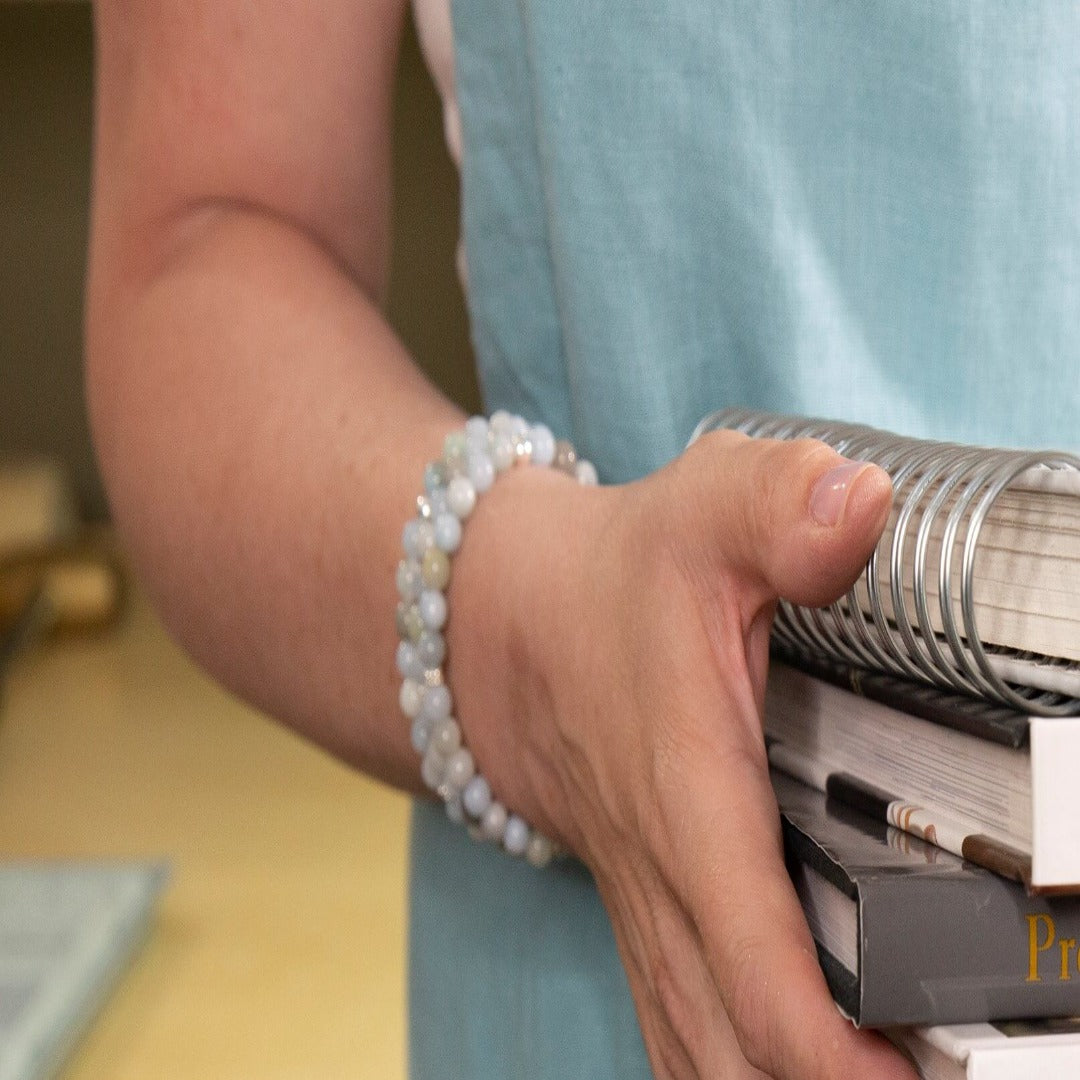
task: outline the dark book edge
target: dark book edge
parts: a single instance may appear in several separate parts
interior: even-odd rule
[[[817,956],[831,994],[836,1004],[856,1025],[860,1025],[860,981],[858,976],[850,971],[819,943],[815,940]]]
[[[772,648],[773,658],[836,687],[927,721],[1015,749],[1027,746],[1029,733],[1028,716],[1004,706],[930,686],[839,663],[824,656],[797,652],[774,642]]]

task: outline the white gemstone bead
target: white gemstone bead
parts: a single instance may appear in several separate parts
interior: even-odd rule
[[[598,474],[591,462],[584,460],[578,460],[575,469],[575,475],[578,482],[585,486],[595,486],[598,482]]]
[[[423,686],[414,680],[407,678],[403,681],[399,695],[399,704],[405,716],[411,719],[418,714],[424,694]]]
[[[444,779],[446,767],[446,759],[429,744],[428,748],[423,757],[421,764],[421,777],[426,786],[436,791]]]
[[[489,429],[495,435],[509,434],[511,430],[514,418],[507,410],[501,409],[494,411],[489,420]]]
[[[424,626],[431,630],[441,630],[445,624],[447,616],[447,606],[445,597],[441,592],[434,590],[423,590],[418,599],[418,611]]]
[[[532,463],[539,466],[550,466],[554,461],[556,452],[554,435],[546,425],[540,424],[532,426],[529,433],[532,444]]]
[[[467,476],[460,475],[453,478],[447,488],[448,502],[451,511],[460,519],[464,520],[470,515],[476,504],[476,489],[472,482]]]
[[[491,455],[497,472],[505,471],[512,465],[515,459],[515,453],[513,440],[508,433],[495,433],[492,440]]]
[[[452,796],[445,802],[447,816],[453,824],[460,825],[465,823],[465,813],[460,796]]]
[[[501,842],[508,819],[508,814],[505,807],[497,801],[492,801],[482,816],[481,825],[486,837],[495,842]]]
[[[533,831],[530,835],[525,854],[527,861],[536,868],[542,868],[550,862],[553,854],[553,845],[548,838],[537,832]]]
[[[485,453],[473,454],[467,456],[467,472],[477,494],[482,494],[489,490],[494,482],[496,473],[494,464],[489,454]]]
[[[447,783],[458,791],[462,790],[475,775],[475,765],[473,757],[470,751],[462,747],[457,750],[447,758],[446,770],[444,778]]]

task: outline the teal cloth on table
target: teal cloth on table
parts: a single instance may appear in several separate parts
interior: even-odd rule
[[[1080,6],[1061,0],[868,0],[864,3],[613,0],[453,0],[457,84],[464,130],[463,219],[473,333],[487,404],[545,420],[595,463],[606,482],[635,478],[677,455],[701,415],[729,404],[854,420],[912,435],[1004,445],[1080,450]],[[595,889],[579,866],[538,873],[470,843],[428,806],[414,814],[412,881],[412,1077],[629,1078],[649,1076],[626,985]]]

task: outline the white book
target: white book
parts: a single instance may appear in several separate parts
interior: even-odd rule
[[[1005,875],[1020,879],[1034,890],[1080,891],[1080,789],[1076,785],[1075,764],[1080,758],[1080,718],[1029,718],[1006,713],[999,728],[1012,717],[1016,734],[1014,746],[995,741],[980,729],[983,706],[937,695],[947,705],[955,701],[955,718],[939,714],[937,721],[915,716],[933,690],[914,691],[908,709],[891,706],[776,662],[771,669],[766,693],[765,726],[771,764],[806,784],[850,802],[900,828]]]
[[[923,1080],[1060,1080],[1080,1076],[1080,1019],[959,1025],[889,1030],[886,1034],[913,1060]]]

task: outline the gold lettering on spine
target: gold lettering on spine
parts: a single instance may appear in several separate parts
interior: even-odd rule
[[[1071,951],[1076,949],[1076,939],[1070,938],[1060,939],[1058,943],[1061,953],[1061,973],[1060,977],[1061,981],[1066,981],[1070,980],[1071,976],[1069,969],[1069,955]]]
[[[1026,915],[1029,931],[1029,969],[1026,982],[1037,982],[1042,980],[1038,968],[1038,958],[1040,953],[1049,949],[1053,945],[1056,935],[1056,930],[1052,917],[1046,914],[1039,913]],[[1040,924],[1045,930],[1045,938],[1040,945]],[[1070,942],[1075,948],[1075,939]]]

